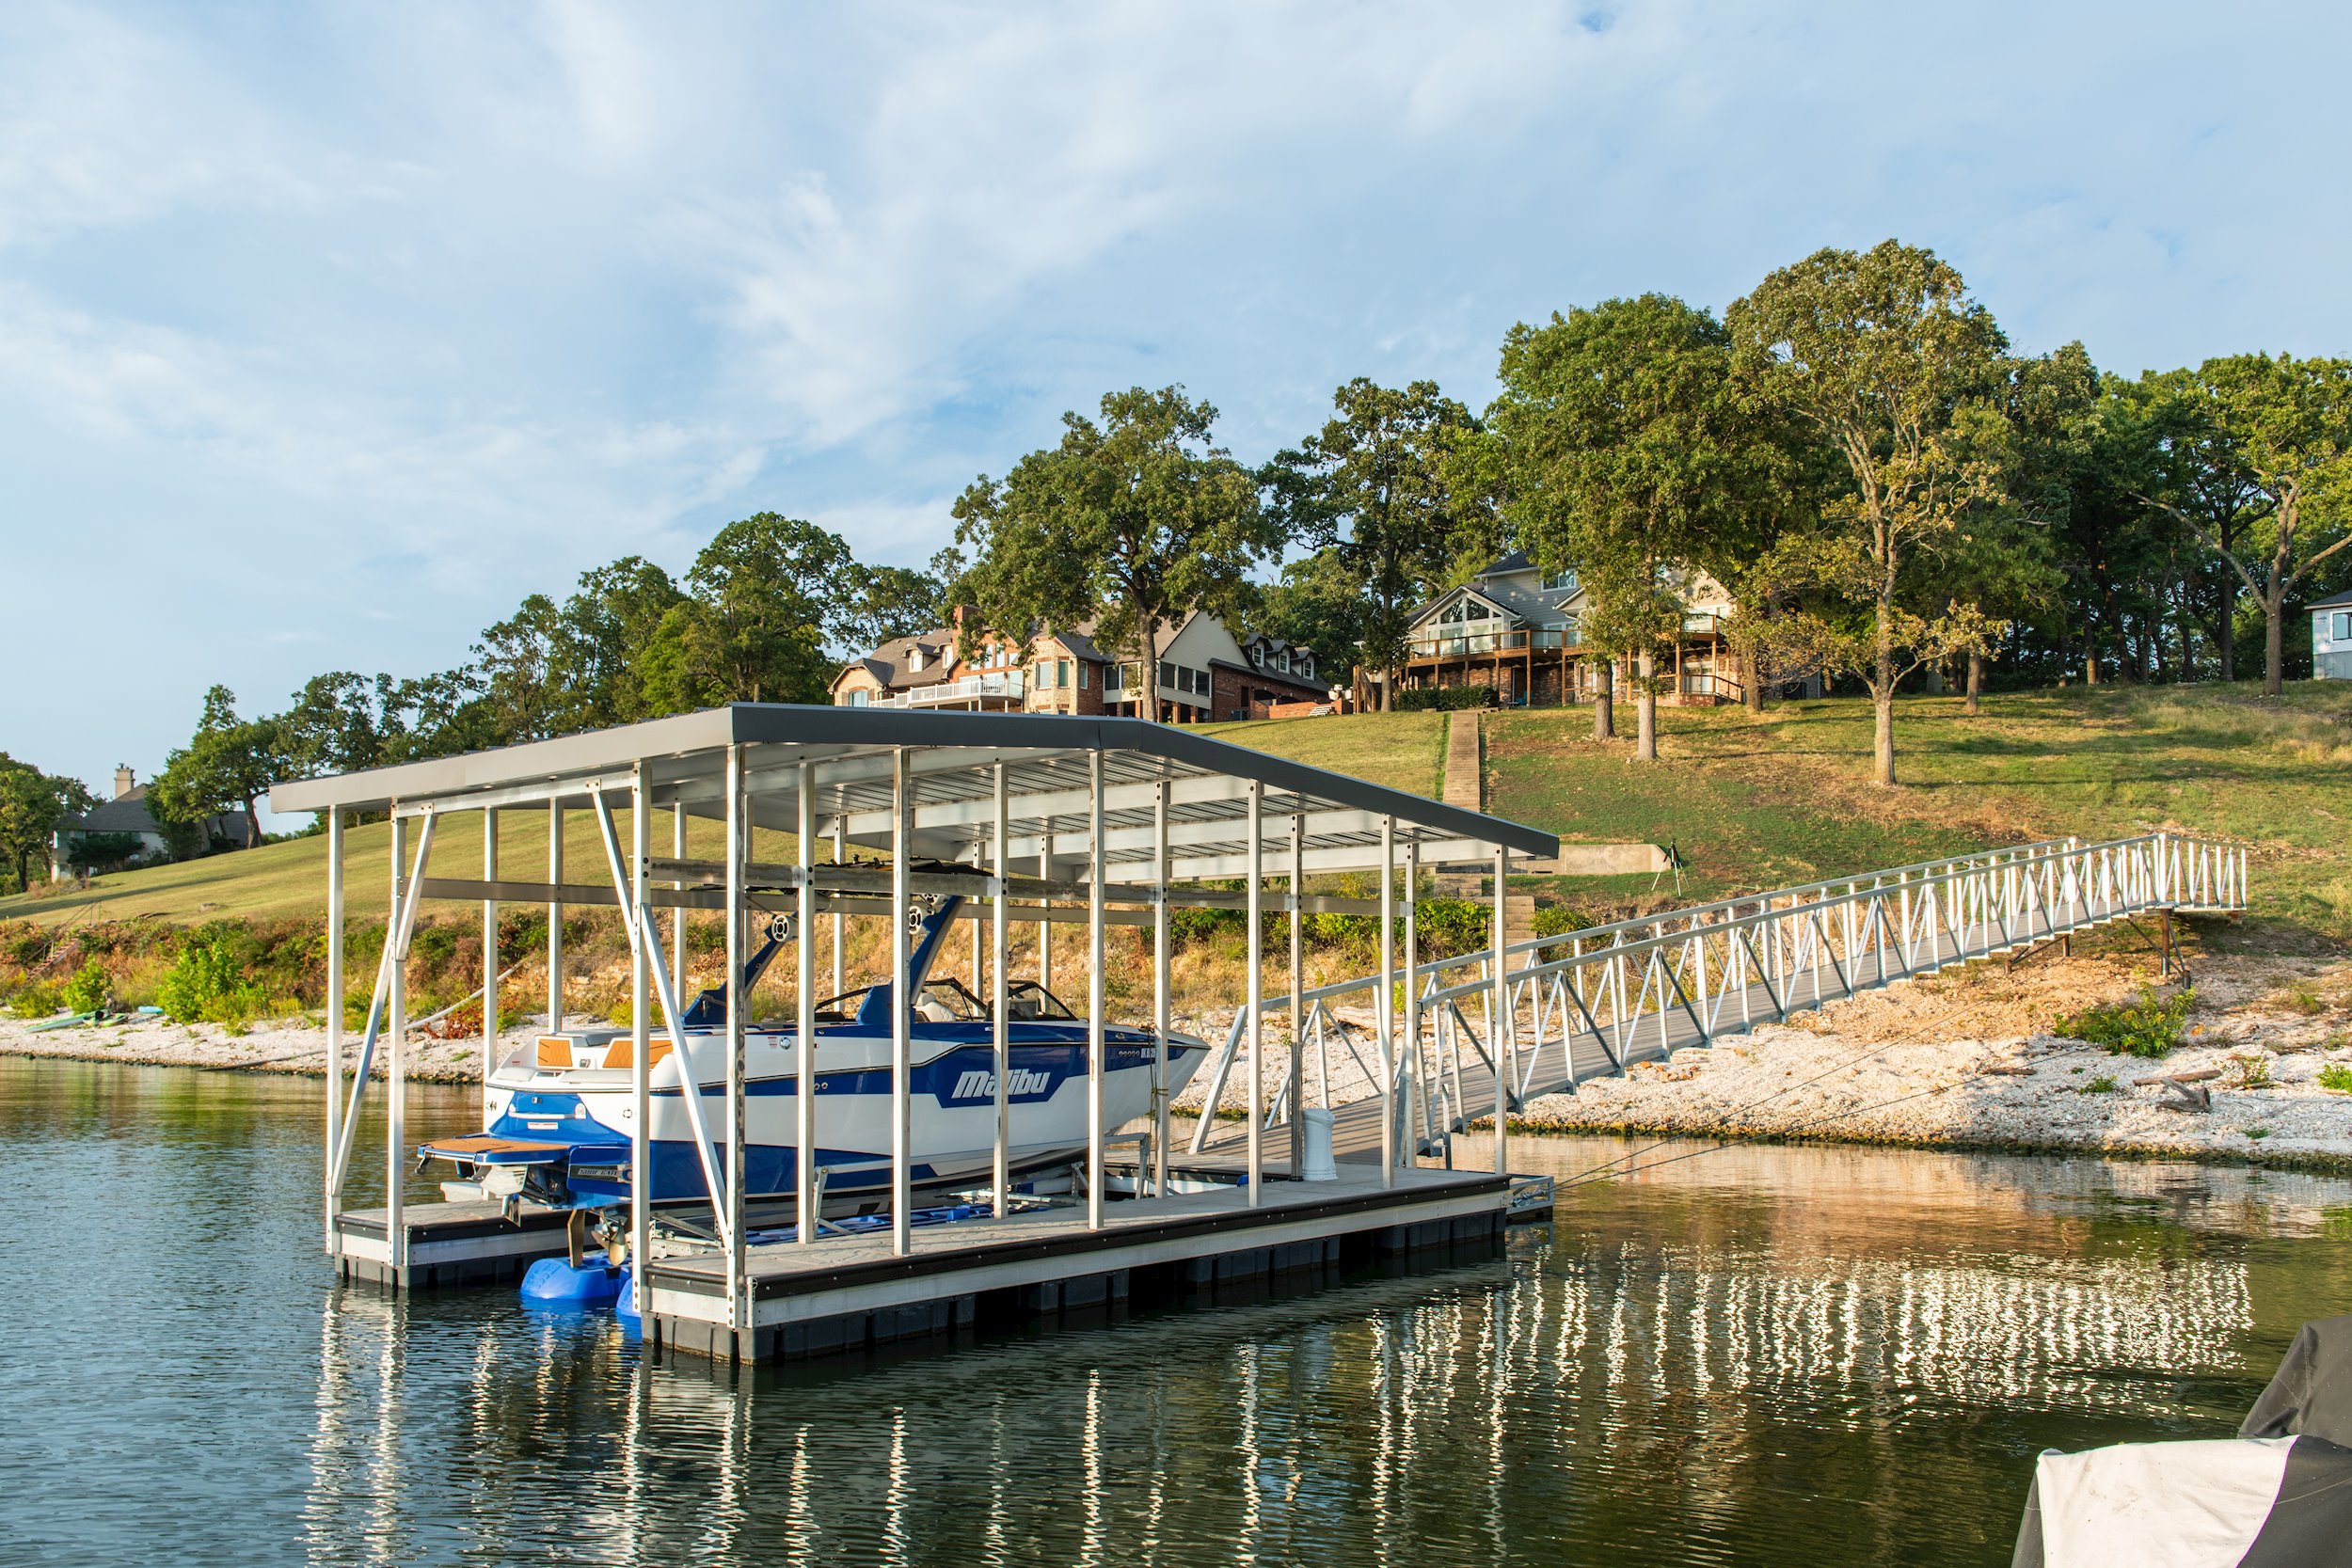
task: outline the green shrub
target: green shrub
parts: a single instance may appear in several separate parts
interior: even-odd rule
[[[181,1023],[199,1022],[237,1024],[262,1011],[266,1005],[265,990],[248,977],[227,938],[217,934],[206,940],[194,941],[184,947],[157,987],[157,1004],[167,1015]]]
[[[2091,1078],[2079,1087],[2078,1092],[2085,1094],[2103,1094],[2118,1092],[2121,1086],[2117,1078],[2112,1074],[2102,1074]]]
[[[58,988],[52,983],[34,980],[29,981],[16,991],[10,1001],[10,1010],[19,1017],[27,1019],[46,1017],[57,1011],[60,1004]]]
[[[2053,1030],[2058,1036],[2095,1044],[2112,1053],[2152,1059],[2162,1057],[2181,1042],[2187,1016],[2195,1004],[2194,989],[2185,987],[2169,998],[2160,997],[2153,987],[2143,988],[2136,1001],[2058,1017]]]
[[[1540,938],[1565,935],[1589,927],[1593,923],[1574,911],[1562,906],[1539,907],[1534,913],[1533,923],[1534,933]]]
[[[111,982],[104,970],[95,958],[87,961],[64,986],[61,995],[62,1005],[72,1013],[94,1012],[105,1005],[110,995]]]
[[[1491,936],[1492,908],[1485,901],[1445,898],[1423,899],[1419,908],[1417,932],[1423,958],[1448,957],[1487,947]]]
[[[2316,1081],[2321,1087],[2342,1093],[2352,1094],[2352,1067],[2341,1064],[2328,1064],[2320,1068],[2316,1075]]]
[[[1498,705],[1498,692],[1491,687],[1471,685],[1459,687],[1417,689],[1397,692],[1393,705],[1395,710],[1404,712],[1446,711],[1494,707]]]

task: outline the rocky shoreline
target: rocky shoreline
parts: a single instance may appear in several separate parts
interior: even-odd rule
[[[2203,960],[2186,1039],[2158,1063],[2118,1054],[2050,1032],[2058,1012],[2130,996],[2147,977],[2145,968],[2111,958],[2074,959],[2015,974],[1989,968],[1876,993],[1701,1048],[1529,1102],[1510,1122],[1516,1132],[1743,1137],[1942,1148],[2082,1153],[2352,1170],[2352,1097],[2318,1083],[2323,1067],[2352,1067],[2352,963],[2235,957]],[[321,1076],[325,1064],[324,1028],[294,1021],[231,1030],[145,1018],[31,1034],[29,1022],[0,1020],[0,1054]],[[480,1039],[411,1039],[407,1069],[412,1081],[465,1085],[480,1081]],[[2188,1080],[2208,1094],[2209,1109],[2169,1109],[2158,1077]],[[1370,1090],[1370,1080],[1340,1053],[1334,1055],[1331,1088],[1343,1101]],[[1178,1021],[1206,1039],[1223,1039],[1229,1014]],[[1264,1074],[1271,1087],[1287,1069],[1287,1045],[1270,1044]],[[1177,1109],[1198,1113],[1206,1086],[1204,1073],[1177,1100]],[[545,1027],[535,1018],[501,1036],[501,1053]],[[1224,1100],[1238,1100],[1238,1076]]]

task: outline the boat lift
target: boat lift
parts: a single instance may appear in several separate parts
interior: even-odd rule
[[[912,1216],[910,937],[919,898],[961,894],[995,1023],[993,1224],[1009,1225],[1007,1006],[1009,925],[1035,921],[1046,954],[1054,923],[1087,927],[1089,1088],[1083,1232],[1056,1247],[1112,1246],[1104,1208],[1116,1130],[1104,1124],[1104,930],[1115,924],[1152,929],[1152,1025],[1164,1041],[1169,1028],[1169,911],[1241,907],[1251,957],[1237,1028],[1248,1058],[1245,1143],[1226,1198],[1170,1197],[1168,1095],[1155,1091],[1152,1131],[1134,1184],[1181,1210],[1166,1234],[1136,1239],[1139,1214],[1121,1218],[1119,1256],[1173,1256],[1200,1236],[1268,1205],[1268,1108],[1285,1107],[1284,1177],[1306,1165],[1304,1050],[1293,1050],[1283,1084],[1265,1083],[1262,950],[1267,911],[1289,915],[1293,1038],[1314,1039],[1302,1010],[1300,916],[1320,911],[1378,916],[1380,962],[1375,1051],[1382,1066],[1376,1190],[1322,1209],[1409,1227],[1507,1204],[1506,1132],[1496,1118],[1494,1175],[1474,1191],[1433,1181],[1400,1132],[1395,948],[1400,867],[1478,866],[1493,874],[1492,958],[1504,951],[1503,891],[1511,858],[1556,855],[1553,834],[1140,719],[737,705],[568,737],[274,786],[273,811],[324,813],[329,840],[326,1243],[330,1257],[398,1287],[419,1282],[437,1261],[544,1254],[556,1215],[516,1228],[491,1213],[451,1214],[445,1230],[421,1229],[404,1211],[406,961],[424,900],[479,902],[484,917],[484,1079],[498,1066],[499,905],[544,904],[548,911],[548,1002],[551,1029],[564,1014],[565,910],[614,907],[629,942],[633,1124],[648,1128],[655,1015],[680,1042],[687,911],[723,911],[727,974],[739,975],[755,922],[794,941],[798,1082],[813,1082],[818,919],[834,921],[834,990],[840,990],[843,920],[885,917],[893,985],[890,1259],[918,1250]],[[728,987],[724,1102],[710,1117],[688,1052],[676,1053],[717,1249],[725,1261],[711,1325],[739,1344],[759,1323],[748,1250],[743,1171],[745,997]],[[343,1021],[344,832],[358,813],[391,818],[391,921],[357,1052],[347,1052]],[[793,1242],[759,1246],[769,1275],[789,1274],[827,1248],[856,1246],[870,1270],[880,1239],[827,1236],[819,1223],[822,1096],[799,1094]],[[343,1212],[358,1117],[380,1053],[386,1074],[386,1206],[380,1217]],[[436,828],[465,811],[483,814],[484,867],[479,880],[431,874]],[[549,864],[546,882],[507,880],[498,868],[501,825],[544,813]],[[608,880],[566,880],[565,813],[589,816]],[[1373,873],[1381,891],[1369,900],[1306,894],[1309,877]],[[722,857],[699,862],[685,853],[690,816],[723,824]],[[792,832],[798,857],[787,865],[753,860],[754,828]],[[632,1205],[629,1255],[643,1266],[654,1258],[651,1204]],[[1270,1201],[1290,1211],[1283,1245],[1303,1245],[1315,1222],[1295,1193]],[[651,1192],[647,1138],[631,1139],[631,1191]],[[1491,961],[1494,1013],[1507,1013],[1503,963]],[[655,854],[654,817],[671,812],[670,854]],[[1495,1052],[1495,1101],[1507,1096],[1507,1058]],[[1418,875],[1403,885],[1409,922]],[[614,808],[629,809],[625,845]]]

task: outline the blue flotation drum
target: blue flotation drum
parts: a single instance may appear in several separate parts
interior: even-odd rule
[[[589,1308],[612,1305],[622,1291],[626,1270],[609,1266],[602,1251],[585,1253],[579,1267],[561,1258],[543,1259],[532,1263],[520,1286],[521,1298],[529,1305],[550,1308]]]

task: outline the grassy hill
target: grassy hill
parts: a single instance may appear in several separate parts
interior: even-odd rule
[[[1899,790],[1868,784],[1871,713],[1867,701],[1839,699],[1776,705],[1758,722],[1738,708],[1661,709],[1661,761],[1637,764],[1627,742],[1593,742],[1589,709],[1510,712],[1486,719],[1486,809],[1581,842],[1674,842],[1689,863],[1683,892],[1695,899],[1935,858],[1994,844],[2071,834],[2105,839],[2166,829],[2220,834],[2253,846],[2255,912],[2342,941],[2352,940],[2352,683],[2300,683],[2280,703],[2262,702],[2250,689],[2083,688],[1988,697],[1981,717],[1966,718],[1960,698],[1909,698],[1898,707]],[[1422,756],[1419,715],[1219,726],[1223,737],[1352,772],[1387,768],[1402,787],[1437,791],[1406,782]],[[1645,895],[1651,878],[1561,880],[1553,891],[1579,902]]]
[[[230,918],[266,920],[324,915],[327,840],[319,834],[163,866],[116,873],[94,879],[89,889],[0,898],[0,921],[28,918],[42,924],[148,918],[185,924]],[[386,913],[390,897],[389,822],[352,827],[345,835],[346,907],[355,919]],[[500,830],[501,876],[533,882],[547,879],[547,826],[544,811],[502,813]],[[484,863],[481,814],[460,812],[437,828],[428,875],[477,879]],[[589,813],[565,814],[565,874],[574,880],[609,882],[601,839]],[[688,847],[690,856],[716,859],[723,852],[720,824],[691,821]],[[793,836],[762,830],[755,834],[755,857],[768,862],[795,856]],[[673,841],[671,818],[663,812],[651,824],[656,854],[668,854]],[[628,811],[615,812],[617,832],[625,847],[630,833]]]
[[[1487,809],[1582,842],[1673,841],[1689,862],[1683,895],[1693,899],[1933,858],[1992,844],[2071,833],[2105,838],[2164,829],[2224,834],[2254,845],[2256,912],[2338,941],[2352,940],[2352,683],[2305,683],[2274,705],[2243,689],[2080,689],[1988,697],[1982,717],[1966,719],[1957,698],[1909,698],[1899,709],[1899,790],[1882,791],[1867,784],[1870,711],[1864,701],[1834,700],[1777,705],[1759,723],[1737,708],[1661,710],[1661,761],[1637,765],[1627,743],[1591,741],[1589,710],[1513,712],[1487,718]],[[149,916],[173,922],[314,916],[324,908],[325,840],[312,838],[100,879],[88,892],[0,899],[0,919],[80,922]],[[1433,798],[1441,790],[1444,718],[1403,713],[1213,726],[1218,736]],[[388,901],[388,828],[378,823],[349,833],[349,896],[354,913],[374,913]],[[545,830],[535,814],[516,814],[501,832],[501,872],[519,879],[544,878]],[[446,876],[480,874],[479,817],[458,816],[438,838],[433,870]],[[1600,906],[1649,898],[1651,879],[1559,879],[1549,895]],[[602,852],[583,813],[566,824],[573,875],[602,879]],[[717,827],[697,826],[689,851],[716,855]],[[759,857],[787,859],[788,839],[762,833]],[[656,823],[655,843],[668,845],[667,818]]]

